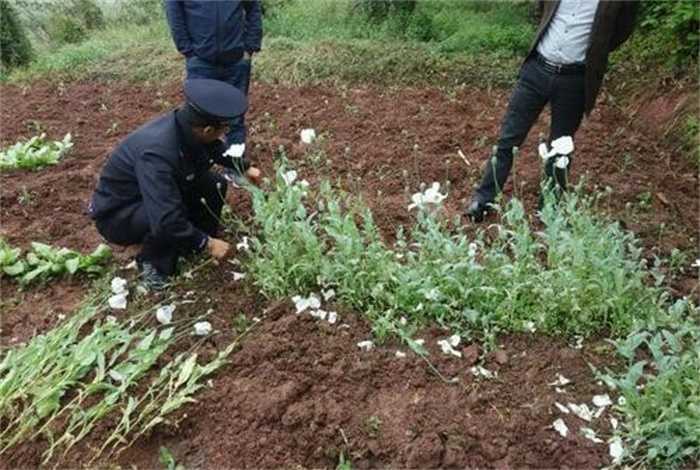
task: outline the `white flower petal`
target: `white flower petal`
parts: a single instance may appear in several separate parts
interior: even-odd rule
[[[560,169],[565,169],[568,167],[570,160],[568,156],[559,156],[555,162],[554,166]]]
[[[568,434],[568,428],[564,421],[560,418],[559,417],[552,425],[552,426],[562,437],[566,437]]]
[[[459,335],[451,335],[448,340],[450,345],[453,347],[457,347],[460,343],[460,341],[461,339]]]
[[[613,417],[610,418],[611,425],[614,431],[615,430],[616,430],[618,426],[619,423],[617,419]]]
[[[172,315],[175,309],[175,305],[165,305],[167,306],[162,306],[157,309],[156,313],[156,317],[158,321],[162,324],[167,324],[171,323],[172,319]]]
[[[481,366],[477,366],[470,367],[470,371],[474,376],[479,377],[483,377],[487,379],[491,379],[495,377],[496,373],[489,370]]]
[[[246,275],[245,273],[236,272],[232,272],[233,276],[233,280],[236,281],[240,280],[245,279]]]
[[[443,353],[446,354],[461,358],[462,356],[461,352],[457,351],[453,348],[448,340],[439,340],[437,343],[440,347]]]
[[[294,170],[290,170],[283,174],[282,177],[285,182],[287,186],[291,186],[297,178],[297,172]]]
[[[567,385],[571,383],[571,380],[565,377],[562,374],[558,373],[556,375],[556,380],[548,385],[552,386],[559,386],[559,387]]]
[[[592,399],[593,404],[598,407],[602,408],[607,406],[611,406],[613,403],[608,394],[604,394],[600,395],[595,395]]]
[[[425,340],[423,339],[415,339],[414,342],[415,343],[420,346],[423,346],[425,344]]]
[[[562,136],[552,142],[552,150],[556,152],[556,154],[563,155],[567,155],[571,154],[574,150],[574,144],[573,140],[571,136]]]
[[[113,379],[116,382],[122,382],[125,380],[125,376],[117,371],[112,369],[108,373],[109,377]]]
[[[212,331],[212,327],[210,323],[206,321],[201,321],[203,322],[198,322],[194,324],[195,335],[200,336],[205,336],[211,332]]]
[[[241,158],[243,155],[245,151],[245,146],[244,142],[239,144],[233,144],[225,151],[223,155],[228,156],[234,158]]]
[[[407,356],[406,353],[405,353],[401,351],[396,351],[395,356],[395,357],[400,358],[405,358]]]
[[[563,413],[565,414],[569,414],[570,412],[570,410],[565,406],[557,402],[555,402],[555,406]]]
[[[373,347],[374,346],[372,341],[370,340],[365,340],[367,341],[362,341],[357,343],[357,346],[361,349],[365,351],[370,351]]]
[[[335,297],[335,292],[333,289],[329,289],[321,292],[324,300],[327,301]]]
[[[587,404],[583,404],[579,405],[570,403],[568,405],[570,409],[575,415],[584,420],[590,422],[593,418],[593,413],[590,409]]]
[[[580,430],[583,435],[586,439],[590,440],[595,443],[603,443],[604,441],[596,436],[596,434],[594,430],[590,428],[586,427],[582,427]]]
[[[313,142],[316,138],[316,133],[314,129],[308,128],[309,129],[305,129],[301,130],[300,134],[301,142],[305,144],[309,144]]]
[[[120,293],[114,295],[110,297],[108,301],[109,305],[112,309],[126,309],[127,303],[126,293]]]
[[[621,462],[624,455],[624,450],[621,438],[616,436],[610,441],[609,448],[609,453],[613,460],[613,464],[618,464]]]
[[[126,286],[127,284],[127,280],[120,277],[114,277],[111,282],[111,289],[114,294],[121,294],[127,292]]]
[[[330,311],[329,313],[328,311],[328,321],[330,324],[334,324],[336,323],[338,318],[337,314],[338,313],[334,311]]]

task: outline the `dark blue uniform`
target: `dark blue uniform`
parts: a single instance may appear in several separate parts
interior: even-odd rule
[[[143,243],[143,249],[138,260],[150,262],[161,274],[169,275],[174,273],[178,256],[185,253],[200,251],[205,247],[208,237],[215,234],[227,187],[224,177],[209,171],[214,162],[231,168],[233,161],[222,155],[226,148],[221,142],[205,145],[196,142],[187,123],[182,121],[182,111],[178,110],[152,120],[125,138],[112,153],[102,172],[91,203],[91,215],[100,233],[110,242],[121,245]]]

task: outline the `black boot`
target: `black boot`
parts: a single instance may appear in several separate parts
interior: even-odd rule
[[[141,279],[141,285],[149,291],[157,291],[164,290],[168,284],[168,277],[160,272],[148,261],[137,262]]]

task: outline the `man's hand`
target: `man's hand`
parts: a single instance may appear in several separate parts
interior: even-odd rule
[[[220,239],[209,237],[207,244],[207,250],[211,256],[217,259],[221,259],[226,256],[230,249],[230,244]]]
[[[246,172],[246,176],[253,184],[258,185],[261,183],[262,176],[262,172],[256,167],[251,166]]]

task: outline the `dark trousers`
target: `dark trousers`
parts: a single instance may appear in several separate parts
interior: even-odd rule
[[[161,274],[170,275],[175,273],[179,256],[190,254],[192,250],[182,249],[164,240],[153,237],[145,208],[141,202],[120,209],[106,217],[96,220],[96,226],[101,235],[111,243],[124,246],[136,244],[142,244],[142,249],[136,260],[140,262],[150,262]],[[206,172],[194,181],[187,194],[183,194],[184,212],[186,217],[195,227],[211,236],[215,236],[219,226],[219,219],[224,202],[227,188],[227,182],[222,176],[211,172]],[[201,202],[202,197],[206,202],[206,206]]]
[[[186,64],[187,78],[190,79],[202,78],[213,79],[226,82],[236,87],[247,96],[249,87],[251,71],[251,61],[242,58],[236,62],[223,64],[215,64],[202,59],[196,56],[192,56],[187,59]],[[245,143],[246,139],[246,134],[245,117],[241,116],[230,122],[230,129],[226,136],[228,145],[235,144]]]
[[[502,125],[498,142],[495,163],[491,158],[486,162],[483,179],[474,197],[483,203],[492,202],[505,185],[513,163],[513,147],[521,146],[546,104],[550,103],[551,115],[549,142],[563,136],[574,136],[582,120],[585,105],[584,74],[580,73],[567,75],[552,73],[544,69],[540,63],[533,59],[528,59],[522,66],[518,80],[510,99]],[[568,177],[568,168],[564,169],[554,168],[554,159],[550,158],[544,168],[549,181],[555,180],[563,188]]]

